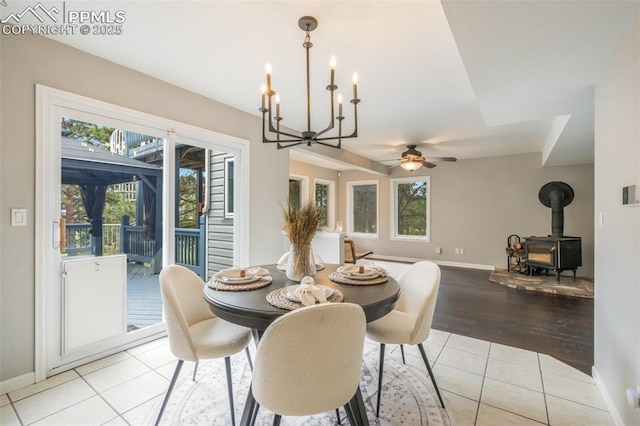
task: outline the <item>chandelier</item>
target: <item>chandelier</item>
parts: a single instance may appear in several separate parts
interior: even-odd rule
[[[338,87],[335,83],[335,57],[331,56],[330,69],[330,82],[325,89],[330,92],[330,120],[327,127],[319,131],[311,130],[309,51],[313,45],[310,40],[310,32],[317,28],[317,20],[309,16],[304,16],[298,20],[298,25],[306,34],[303,45],[306,55],[306,130],[302,131],[297,134],[280,130],[280,125],[283,118],[280,113],[280,97],[271,85],[271,66],[267,63],[266,72],[266,84],[261,87],[262,97],[262,105],[259,110],[262,114],[262,138],[264,143],[276,143],[278,149],[286,148],[303,144],[310,146],[314,143],[340,149],[342,139],[357,138],[357,106],[360,101],[357,96],[357,74],[353,73],[353,97],[350,101],[353,105],[354,129],[352,133],[346,136],[342,136],[343,106],[343,100],[341,95],[337,94],[338,114],[335,116],[335,93]],[[337,135],[333,132],[331,136],[327,133],[335,128],[335,120],[338,128]],[[275,115],[272,106],[275,102]]]

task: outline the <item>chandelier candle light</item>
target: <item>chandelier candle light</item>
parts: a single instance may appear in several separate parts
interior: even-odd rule
[[[303,144],[310,146],[314,143],[340,149],[342,139],[357,138],[357,106],[360,101],[357,96],[357,85],[358,77],[357,73],[353,73],[353,98],[349,101],[353,104],[354,128],[352,133],[346,136],[342,136],[342,122],[345,118],[342,114],[342,103],[343,99],[341,95],[337,94],[338,110],[338,115],[334,116],[335,92],[339,87],[335,84],[335,73],[336,61],[333,55],[330,61],[330,83],[325,89],[330,92],[330,121],[327,127],[317,132],[311,129],[309,50],[313,45],[310,40],[310,32],[317,28],[317,20],[309,16],[304,16],[298,20],[298,25],[306,34],[303,46],[306,52],[306,116],[307,126],[306,130],[296,134],[280,130],[280,122],[284,119],[280,114],[280,97],[272,88],[271,79],[272,69],[269,63],[266,67],[266,85],[261,85],[261,106],[259,110],[262,114],[262,138],[264,143],[276,143],[278,149],[286,148]],[[338,123],[338,134],[331,136],[325,134],[335,128],[336,119]],[[275,115],[272,115],[272,102],[275,102]],[[269,139],[268,134],[275,135],[275,139]]]

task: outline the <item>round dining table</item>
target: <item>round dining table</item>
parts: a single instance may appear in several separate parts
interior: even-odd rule
[[[228,291],[218,290],[205,286],[203,293],[205,300],[209,303],[211,311],[220,318],[235,324],[251,328],[257,344],[263,333],[275,319],[290,311],[273,306],[267,302],[267,294],[279,288],[299,284],[299,282],[288,279],[285,272],[279,269],[277,264],[261,265],[269,271],[273,281],[265,287],[246,291]],[[363,309],[367,323],[382,317],[392,311],[400,295],[400,288],[398,282],[390,276],[385,283],[370,285],[361,285],[341,284],[330,280],[329,275],[337,270],[340,265],[326,264],[323,269],[319,270],[313,278],[317,285],[323,285],[340,291],[344,296],[344,302],[359,304]],[[360,425],[368,425],[364,403],[359,389],[350,404],[356,417],[356,423]],[[241,421],[241,425],[249,425],[257,405],[250,388]]]
[[[260,335],[275,319],[289,311],[270,305],[267,301],[266,297],[271,291],[288,286],[299,284],[299,282],[288,279],[284,271],[280,270],[276,264],[261,266],[268,270],[272,278],[271,284],[256,290],[242,291],[224,291],[212,289],[206,286],[204,290],[204,297],[209,304],[213,313],[224,320],[256,330]],[[390,276],[385,283],[372,285],[361,285],[339,284],[329,279],[329,274],[336,271],[339,265],[328,264],[313,277],[316,284],[322,285],[336,289],[343,293],[345,302],[355,303],[363,308],[368,323],[382,317],[392,311],[395,304],[399,297],[400,289],[396,280]]]

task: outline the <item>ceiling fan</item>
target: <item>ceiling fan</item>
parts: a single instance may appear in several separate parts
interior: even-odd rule
[[[436,167],[437,164],[433,162],[442,161],[446,161],[453,162],[457,161],[457,157],[423,157],[421,152],[415,149],[417,145],[407,145],[408,149],[401,154],[401,161],[400,166],[404,169],[410,171],[414,171],[423,166],[430,168]]]

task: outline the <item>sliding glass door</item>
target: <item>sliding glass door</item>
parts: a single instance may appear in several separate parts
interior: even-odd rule
[[[205,280],[217,270],[234,264],[234,259],[244,256],[244,250],[239,253],[236,237],[239,222],[244,225],[245,217],[236,213],[243,207],[246,179],[239,169],[246,157],[244,144],[210,132],[186,126],[179,131],[163,129],[163,120],[141,114],[137,122],[135,112],[97,103],[55,90],[52,99],[43,98],[39,116],[41,124],[38,141],[40,169],[38,175],[38,255],[36,261],[36,306],[37,318],[36,376],[37,380],[165,334],[158,276],[164,264],[179,264],[189,268]]]

